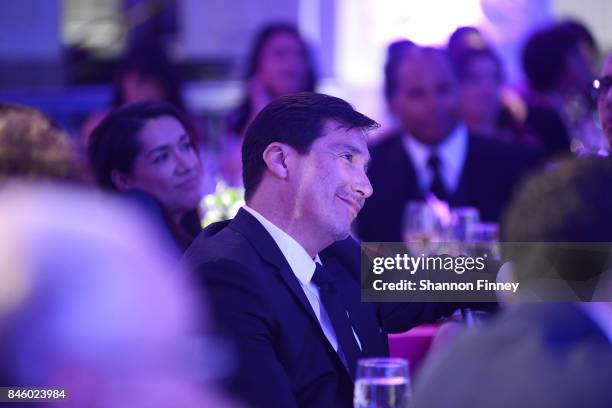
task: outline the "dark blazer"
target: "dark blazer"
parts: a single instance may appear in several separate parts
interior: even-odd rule
[[[238,369],[230,386],[231,391],[256,407],[352,407],[353,382],[337,354],[327,340],[297,278],[273,239],[261,224],[245,210],[241,210],[232,221],[214,224],[203,231],[186,253],[185,260],[196,273],[204,288],[206,299],[212,307],[213,315],[222,330],[234,341],[238,355]],[[457,306],[446,304],[426,304],[380,305],[360,302],[360,247],[354,240],[350,238],[331,246],[319,254],[325,267],[331,272],[362,346],[363,357],[388,355],[386,331],[402,331],[445,314],[450,314]]]
[[[550,107],[532,105],[528,106],[527,116],[525,120],[525,126],[527,130],[540,145],[547,158],[552,159],[571,155],[570,145],[571,139],[571,134],[559,113]]]
[[[517,306],[493,321],[489,326],[473,330],[468,330],[444,353],[430,356],[420,371],[415,384],[415,406],[431,408],[442,407],[539,407],[543,408],[584,407],[612,407],[612,349],[610,341],[599,327],[582,310],[571,304],[534,303]]]
[[[472,206],[478,209],[482,220],[498,222],[503,210],[510,198],[514,188],[527,171],[541,163],[542,156],[536,151],[516,145],[469,135],[467,152],[458,187],[448,202],[452,206]],[[374,193],[367,201],[357,220],[357,229],[360,239],[369,242],[402,242],[401,225],[404,209],[407,202],[424,200],[423,193],[419,187],[416,171],[404,147],[401,134],[397,133],[384,140],[371,149],[372,160],[368,174]]]

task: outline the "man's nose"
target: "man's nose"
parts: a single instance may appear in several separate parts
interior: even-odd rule
[[[358,179],[354,185],[354,189],[359,195],[365,199],[369,197],[373,194],[373,188],[365,171],[361,171],[358,177]]]

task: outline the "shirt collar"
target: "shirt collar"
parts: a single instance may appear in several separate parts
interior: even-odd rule
[[[316,267],[315,262],[322,263],[318,254],[312,259],[304,248],[292,237],[251,207],[244,205],[243,208],[259,221],[261,224],[271,236],[281,251],[295,275],[302,284],[306,285],[310,283]]]
[[[450,134],[439,145],[433,146],[424,144],[407,132],[403,138],[404,146],[415,167],[421,188],[427,189],[431,181],[426,175],[428,172],[427,162],[431,154],[436,153],[440,159],[441,163],[440,171],[446,186],[452,191],[457,188],[467,153],[468,143],[468,133],[465,124],[460,122]]]

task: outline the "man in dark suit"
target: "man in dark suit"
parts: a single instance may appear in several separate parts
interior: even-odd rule
[[[488,326],[468,331],[443,353],[431,356],[422,369],[416,382],[415,393],[416,407],[564,407],[612,407],[612,344],[612,311],[609,261],[612,238],[612,188],[612,164],[609,160],[590,157],[561,163],[557,168],[529,180],[517,195],[504,218],[503,228],[505,240],[512,242],[565,243],[551,250],[533,251],[533,246],[524,246],[515,260],[515,278],[522,286],[536,278],[540,279],[555,276],[570,288],[585,288],[584,282],[596,275],[600,280],[588,296],[578,291],[583,299],[597,295],[603,302],[571,302],[561,303],[545,302],[550,293],[540,290],[545,286],[529,287],[544,301],[512,304]],[[591,243],[587,246],[568,247],[569,242]],[[528,259],[519,255],[528,253]],[[554,259],[564,259],[561,264]]]
[[[386,68],[385,92],[390,109],[401,125],[401,130],[393,134],[371,149],[372,160],[369,175],[375,193],[367,202],[358,219],[357,227],[360,238],[365,241],[397,242],[402,241],[401,226],[404,208],[408,201],[421,201],[429,191],[452,206],[472,206],[478,209],[484,221],[498,221],[516,183],[526,171],[538,162],[538,155],[532,151],[521,147],[470,134],[460,118],[460,89],[453,69],[447,57],[442,51],[430,48],[414,47],[396,56],[390,55]]]
[[[211,226],[203,231],[186,253],[186,261],[194,268],[205,289],[216,320],[234,341],[238,355],[238,369],[231,385],[233,391],[255,407],[350,407],[357,358],[388,355],[386,331],[404,331],[418,324],[452,312],[458,306],[449,304],[413,304],[381,306],[360,301],[360,247],[349,235],[352,222],[373,190],[365,173],[370,159],[366,143],[367,131],[378,125],[340,99],[320,94],[302,93],[279,98],[262,110],[249,127],[243,145],[243,173],[246,203],[233,220]]]

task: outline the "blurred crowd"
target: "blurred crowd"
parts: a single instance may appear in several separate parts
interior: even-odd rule
[[[263,27],[253,40],[243,78],[243,95],[239,104],[227,114],[223,134],[210,135],[183,100],[177,68],[161,45],[154,43],[131,44],[116,72],[114,103],[84,120],[79,137],[69,136],[45,114],[31,107],[0,103],[0,384],[48,386],[61,384],[72,391],[68,406],[132,407],[175,406],[239,406],[214,388],[214,383],[231,365],[231,350],[224,350],[208,317],[205,296],[198,292],[179,259],[201,231],[205,208],[202,197],[213,190],[206,180],[243,187],[242,144],[247,128],[265,106],[283,95],[317,91],[317,72],[310,47],[293,24],[277,23]],[[405,38],[389,45],[384,68],[384,98],[398,128],[386,129],[369,148],[372,159],[368,175],[374,191],[353,226],[354,236],[365,241],[402,241],[401,220],[406,203],[433,195],[453,207],[475,206],[485,221],[499,222],[525,176],[535,170],[552,166],[573,156],[607,156],[612,137],[612,60],[606,59],[599,77],[600,50],[588,28],[576,21],[562,21],[537,30],[527,40],[520,57],[527,82],[521,90],[507,85],[503,64],[494,47],[475,27],[462,27],[452,34],[445,48],[422,47]],[[520,224],[527,215],[514,212],[509,216]],[[432,378],[443,375],[433,369],[426,374]],[[425,389],[423,398],[436,391]]]

